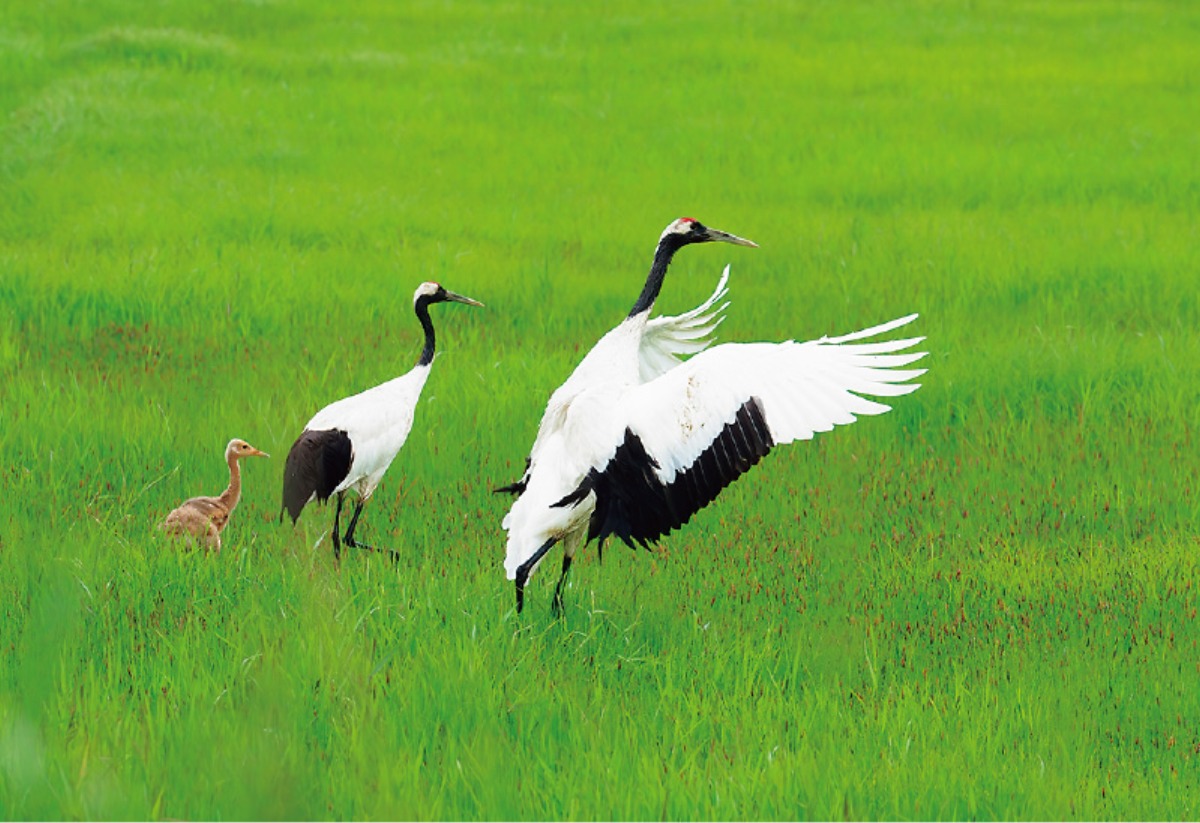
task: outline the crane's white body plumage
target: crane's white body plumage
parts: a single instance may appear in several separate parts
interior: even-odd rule
[[[417,404],[431,370],[431,364],[416,366],[405,374],[356,394],[331,403],[315,414],[305,427],[306,432],[338,428],[348,435],[353,446],[353,458],[348,475],[332,490],[334,495],[353,488],[363,500],[370,498],[411,432]]]

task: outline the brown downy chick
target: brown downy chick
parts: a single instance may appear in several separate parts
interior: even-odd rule
[[[268,457],[270,456],[243,440],[235,438],[228,443],[224,454],[230,471],[229,485],[221,495],[216,497],[203,496],[190,498],[167,515],[160,528],[172,535],[185,537],[190,536],[209,549],[220,551],[221,545],[220,533],[226,526],[241,497],[241,475],[239,462],[242,458],[251,456]]]

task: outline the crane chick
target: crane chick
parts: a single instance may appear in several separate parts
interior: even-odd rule
[[[225,450],[225,459],[230,471],[229,486],[218,497],[204,496],[190,498],[169,513],[159,528],[173,536],[192,538],[209,549],[219,551],[221,547],[220,534],[228,524],[231,515],[238,504],[241,494],[241,474],[239,462],[242,458],[254,456],[265,457],[270,456],[243,440],[235,438],[229,441]]]

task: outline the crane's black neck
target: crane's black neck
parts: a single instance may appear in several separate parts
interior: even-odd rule
[[[676,251],[691,242],[685,235],[673,234],[668,234],[661,239],[656,249],[654,259],[642,291],[629,314],[630,317],[649,311],[653,306],[661,290],[667,270]]]
[[[428,307],[432,300],[425,296],[420,296],[415,303],[415,312],[422,326],[425,336],[424,346],[417,364],[419,366],[427,366],[433,362],[436,342],[434,328],[429,314]]]

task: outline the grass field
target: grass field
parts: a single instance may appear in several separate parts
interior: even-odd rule
[[[594,11],[530,3],[28,2],[0,3],[0,695],[0,816],[7,818],[1195,818],[1200,815],[1200,456],[1200,305],[1200,6],[1173,2],[608,3]],[[502,569],[504,500],[488,491],[518,476],[548,394],[636,298],[659,231],[682,214],[758,241],[760,250],[701,247],[680,253],[658,304],[668,314],[698,304],[730,261],[732,302],[722,340],[778,340],[846,332],[917,310],[929,353],[924,387],[886,415],[776,452],[652,554],[590,547],[575,566],[563,621],[549,614],[556,559],[532,581],[520,617]],[[410,295],[427,278],[484,301],[488,308],[435,307],[440,351],[409,441],[367,511],[360,535],[404,553],[402,565],[355,553],[332,563],[328,509],[310,508],[295,528],[277,523],[283,456],[309,416],[327,402],[408,370],[421,348]],[[224,488],[223,444],[237,435],[274,455],[245,465],[245,494],[218,556],[179,549],[154,527],[183,498]]]

